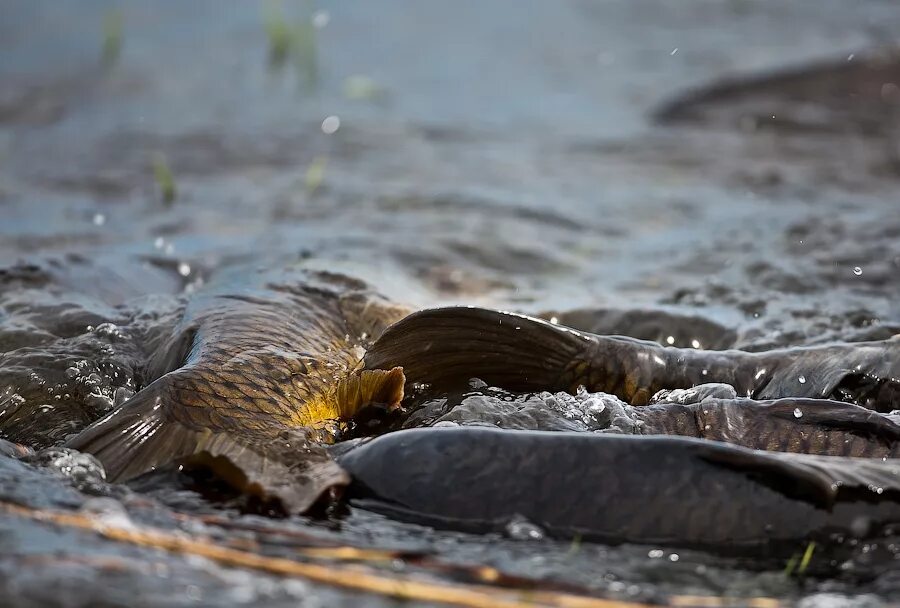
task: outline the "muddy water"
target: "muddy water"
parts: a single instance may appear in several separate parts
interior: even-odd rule
[[[900,13],[890,2],[691,2],[417,3],[412,2],[318,3],[316,21],[280,64],[266,32],[272,6],[255,4],[99,2],[58,3],[9,0],[0,10],[0,427],[27,433],[38,448],[58,443],[143,387],[146,361],[193,293],[233,268],[303,266],[342,271],[369,281],[391,298],[417,306],[460,302],[581,316],[582,324],[685,346],[760,348],[885,338],[900,332],[900,216],[897,209],[900,68],[885,49],[896,42]],[[490,564],[512,575],[571,585],[612,597],[660,600],[677,593],[803,598],[811,602],[878,602],[900,595],[896,538],[865,546],[842,545],[816,555],[804,580],[784,576],[784,564],[759,564],[651,547],[578,546],[532,537],[525,525],[512,526],[507,539],[440,533],[352,510],[337,527],[295,517],[278,525],[333,542],[416,549],[455,564]],[[149,604],[357,603],[353,594],[130,547],[2,516],[2,587],[17,604],[133,605],[136,592]],[[173,512],[237,514],[231,503],[202,500],[185,480],[162,477],[133,490],[55,477],[52,470],[73,471],[64,463],[3,461],[2,496],[31,506],[110,510],[139,523],[185,528]],[[490,411],[512,425],[522,408],[489,407],[505,398],[486,390],[471,416]],[[284,3],[283,18],[290,25],[313,18],[310,7]],[[291,548],[256,538],[262,552],[289,556]],[[562,414],[533,422],[551,428],[574,423]],[[465,420],[464,409],[438,409],[447,422]],[[163,166],[171,171],[174,201],[166,194]],[[388,566],[406,572],[418,567],[401,561]]]

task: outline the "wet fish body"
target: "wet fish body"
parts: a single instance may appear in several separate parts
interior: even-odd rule
[[[675,435],[713,440],[760,450],[865,458],[900,458],[900,426],[888,416],[852,404],[818,399],[794,398],[760,401],[744,398],[727,399],[707,398],[696,404],[662,403],[628,409],[641,434]]]
[[[354,478],[348,493],[361,506],[398,518],[444,528],[475,532],[502,530],[514,517],[521,516],[557,537],[579,536],[605,542],[633,542],[727,548],[754,547],[821,537],[832,532],[864,536],[900,520],[900,463],[755,451],[710,441],[673,437],[646,437],[470,428],[407,430],[389,434],[344,451],[336,459]]]
[[[687,388],[714,381],[732,386],[740,396],[761,400],[789,397],[828,399],[851,402],[882,412],[900,409],[900,337],[880,342],[841,344],[777,350],[757,353],[736,350],[714,351],[669,347],[628,337],[595,335],[523,315],[471,307],[451,307],[419,311],[390,327],[365,355],[366,366],[377,370],[402,365],[409,382],[427,383],[437,390],[462,387],[474,376],[491,385],[514,391],[565,391],[573,393],[580,387],[613,394],[633,405],[646,405],[659,390]]]
[[[94,454],[103,463],[111,480],[124,481],[159,466],[187,459],[210,466],[241,489],[276,496],[295,510],[304,510],[328,487],[346,483],[346,476],[317,443],[321,424],[347,418],[372,402],[395,407],[403,397],[403,371],[359,370],[364,333],[377,331],[399,315],[391,305],[383,304],[359,281],[327,273],[299,272],[278,274],[257,272],[249,283],[245,274],[235,281],[224,279],[192,300],[181,323],[151,361],[148,374],[153,381],[122,406],[69,441],[67,446]]]

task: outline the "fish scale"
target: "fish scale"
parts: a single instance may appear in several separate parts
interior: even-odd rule
[[[249,273],[257,286],[249,286],[246,274],[237,281],[222,280],[191,300],[184,316],[151,365],[150,383],[122,406],[69,441],[68,446],[97,455],[113,481],[123,481],[174,461],[208,465],[237,486],[279,500],[287,510],[305,511],[326,489],[347,483],[346,475],[322,448],[329,422],[346,420],[369,403],[397,407],[403,395],[403,370],[361,370],[362,333],[383,328],[409,311],[385,302],[360,282],[336,274],[304,271],[282,272],[275,276],[265,272]]]

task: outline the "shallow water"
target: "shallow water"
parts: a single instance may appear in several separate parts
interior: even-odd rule
[[[38,448],[58,443],[143,387],[146,361],[193,293],[220,274],[240,266],[328,268],[363,278],[393,299],[418,306],[463,302],[541,313],[603,333],[625,333],[674,345],[749,349],[886,338],[900,332],[900,219],[896,211],[900,69],[890,55],[872,67],[868,60],[896,42],[900,12],[891,2],[685,2],[421,3],[390,1],[346,5],[323,2],[311,47],[273,66],[266,32],[267,4],[101,2],[57,3],[11,0],[0,8],[0,426],[28,428]],[[655,547],[572,547],[552,540],[480,538],[400,525],[352,508],[337,530],[298,517],[278,524],[357,546],[414,546],[454,563],[489,563],[510,574],[565,582],[615,597],[659,600],[674,594],[761,595],[829,601],[822,593],[847,594],[875,604],[900,592],[896,539],[812,560],[812,578],[787,578],[781,564],[759,569],[693,552],[656,556]],[[317,585],[229,570],[2,516],[2,588],[20,604],[133,605],[135,588],[146,603],[354,603],[359,597]],[[43,471],[4,459],[3,496],[37,506],[83,506],[88,496]],[[167,478],[150,483],[153,508],[129,494],[125,509],[145,522],[173,528],[172,508],[193,512],[221,509]],[[121,17],[121,51],[103,62],[104,22]],[[126,565],[111,572],[102,562],[51,558],[57,552],[121,558]],[[153,170],[160,164],[170,167],[177,193],[167,204]],[[585,424],[563,412],[552,420],[529,418],[538,428]],[[806,70],[786,80],[744,80],[784,68]],[[309,6],[284,3],[288,23],[311,17]],[[330,115],[341,117],[337,132],[324,134],[321,123]],[[496,416],[511,425],[523,413],[499,409]],[[692,93],[723,78],[740,84]],[[70,590],[47,597],[50,579]],[[483,416],[490,392],[470,411]],[[27,554],[32,569],[17,568]]]

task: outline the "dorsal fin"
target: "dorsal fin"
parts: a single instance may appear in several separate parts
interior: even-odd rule
[[[579,332],[523,315],[472,307],[449,307],[419,311],[390,326],[367,352],[364,361],[368,369],[403,367],[407,382],[425,382],[433,387],[446,388],[465,386],[470,378],[477,377],[488,383],[511,390],[567,390],[572,387],[559,385],[567,367],[580,358],[590,337]]]

